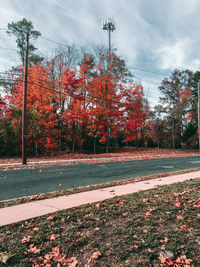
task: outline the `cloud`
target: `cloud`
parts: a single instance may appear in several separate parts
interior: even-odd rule
[[[108,33],[102,30],[101,25],[102,20],[112,16],[116,24],[116,30],[111,34],[112,46],[117,49],[117,53],[125,59],[127,65],[155,72],[163,72],[163,78],[175,68],[188,68],[196,71],[200,65],[199,45],[200,41],[200,37],[198,33],[200,26],[199,14],[200,6],[200,0],[133,0],[42,0],[38,1],[32,0],[2,0],[0,12],[0,21],[1,27],[6,27],[8,22],[16,21],[20,20],[24,17],[32,21],[35,29],[40,31],[43,36],[64,44],[75,44],[79,47],[84,46],[90,51],[97,45],[108,45]],[[153,74],[148,76],[141,72],[137,75],[143,79],[143,83],[147,88],[151,87],[157,95],[159,93],[155,88],[162,78]],[[46,54],[50,53],[59,46],[46,40],[39,38],[35,44],[38,48],[38,51],[42,51]],[[17,49],[15,40],[0,31],[1,37],[1,46]],[[12,57],[5,50],[0,60],[1,68],[14,64]],[[138,71],[133,71],[136,76]]]
[[[187,39],[180,39],[173,43],[169,43],[166,45],[158,49],[156,52],[158,56],[158,62],[157,60],[158,67],[164,70],[169,69],[167,70],[172,70],[176,68],[181,69],[190,69],[194,71],[197,70],[200,65],[200,59],[199,59],[193,55],[192,50],[193,44],[192,40],[185,38]]]
[[[177,40],[175,43],[169,44],[166,45],[161,48],[159,48],[156,52],[158,55],[159,56],[158,65],[161,69],[165,69],[182,68],[185,64],[185,63],[187,56],[187,50],[189,46],[190,41],[188,39],[184,39],[182,40]]]

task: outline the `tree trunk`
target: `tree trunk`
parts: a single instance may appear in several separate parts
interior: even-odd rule
[[[75,148],[76,134],[76,124],[73,124],[73,135],[72,148],[72,153],[75,153]]]
[[[96,137],[94,135],[94,154],[96,154]]]

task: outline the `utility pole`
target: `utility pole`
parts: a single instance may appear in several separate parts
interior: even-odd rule
[[[107,65],[107,72],[108,72],[110,60],[111,48],[111,31],[112,33],[115,29],[115,25],[112,19],[111,18],[107,18],[109,19],[103,21],[102,24],[102,29],[108,31],[108,48]],[[106,91],[105,104],[105,109],[107,124],[107,130],[106,147],[106,153],[108,153],[109,147],[110,130],[109,123],[108,106],[107,102],[108,88],[107,79],[106,81]]]
[[[23,100],[22,117],[22,164],[26,164],[27,162],[26,144],[27,130],[27,120],[26,116],[27,98],[27,80],[28,62],[28,49],[29,37],[29,33],[27,33],[26,36],[25,50],[24,65],[24,81]]]
[[[197,83],[198,87],[197,85],[198,95],[198,135],[199,139],[198,137],[199,141],[199,154],[200,152],[200,82]]]

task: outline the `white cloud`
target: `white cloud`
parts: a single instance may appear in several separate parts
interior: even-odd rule
[[[181,69],[189,69],[195,71],[199,68],[200,64],[200,59],[193,55],[193,50],[192,50],[194,45],[192,41],[189,39],[180,39],[175,42],[170,44],[165,45],[157,50],[156,53],[158,56],[158,62],[157,60],[158,67],[164,70],[169,69],[167,70],[172,70],[176,68]]]
[[[170,69],[179,68],[184,67],[187,56],[187,51],[189,44],[189,40],[187,39],[183,40],[178,40],[173,44],[168,44],[157,50],[156,52],[158,55],[159,56],[158,65],[161,69]]]
[[[161,72],[169,75],[174,68],[188,68],[196,71],[200,65],[199,47],[200,37],[198,33],[200,26],[199,14],[200,6],[200,0],[133,0],[42,0],[38,1],[32,0],[1,0],[0,17],[0,27],[6,27],[8,22],[16,21],[20,20],[24,17],[32,21],[35,28],[41,32],[43,36],[64,44],[71,44],[75,43],[78,46],[87,46],[89,50],[98,45],[104,44],[107,45],[108,38],[107,33],[101,29],[101,20],[112,16],[116,24],[116,29],[112,34],[112,46],[117,48],[117,53],[123,57],[128,65],[153,72]],[[144,86],[154,88],[154,94],[158,94],[155,88],[159,86],[154,83],[160,81],[163,77],[140,72],[138,75],[142,79]],[[50,54],[58,45],[39,38],[35,44],[39,51]],[[9,37],[4,33],[0,31],[1,46],[14,49],[17,49],[14,38]],[[7,68],[9,62],[14,65],[13,57],[4,51],[0,59],[1,68]],[[134,69],[134,74],[138,74]]]

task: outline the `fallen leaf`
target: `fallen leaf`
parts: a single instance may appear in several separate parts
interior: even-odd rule
[[[59,253],[55,256],[54,257],[53,259],[56,261],[61,262],[66,258],[66,255],[63,253]]]
[[[165,263],[166,259],[165,257],[160,256],[159,258],[161,262],[161,263]]]
[[[47,260],[51,260],[53,258],[53,254],[49,253],[50,254],[47,254],[43,257]]]
[[[53,234],[49,236],[46,238],[50,240],[54,240],[58,237],[60,237],[60,235],[58,234]]]
[[[187,225],[182,225],[178,227],[182,228],[180,229],[188,230]]]
[[[76,267],[76,266],[78,263],[77,259],[75,258],[77,257],[74,257],[70,258],[71,262],[67,265],[70,267]]]
[[[34,244],[30,244],[32,245],[29,245],[29,252],[31,252],[35,254],[39,254],[41,250],[42,249],[37,249],[36,245],[35,247]]]
[[[91,257],[91,258],[96,260],[97,259],[98,259],[101,254],[99,251],[96,251],[95,253],[94,251]]]
[[[48,217],[47,220],[53,220],[54,219],[54,215],[53,217],[52,215]]]
[[[185,218],[181,215],[177,215],[177,217],[176,215],[177,219],[183,219]]]
[[[169,240],[169,238],[167,237],[163,237],[165,238],[159,241],[162,242],[166,242],[166,244]]]
[[[0,262],[1,262],[5,264],[6,264],[8,260],[14,256],[16,254],[13,254],[5,252],[0,252]]]
[[[26,236],[28,237],[23,237],[22,242],[23,243],[28,243],[32,237],[33,236]]]
[[[181,203],[179,202],[175,202],[174,205],[176,207],[180,207],[181,205]]]

